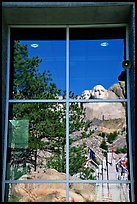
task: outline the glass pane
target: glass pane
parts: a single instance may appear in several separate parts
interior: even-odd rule
[[[7,165],[7,179],[14,180],[23,178],[26,179],[34,179],[31,174],[35,174],[35,179],[44,179],[44,174],[46,177],[48,169],[53,169],[55,172],[60,173],[58,172],[64,173],[66,172],[66,118],[65,103],[16,103],[10,105],[9,126],[9,138],[8,142]],[[59,179],[56,173],[55,176],[47,177],[47,179]],[[39,173],[42,173],[40,178]],[[65,173],[64,177],[65,179]]]
[[[24,36],[27,38],[16,39],[16,36],[11,42],[12,52],[15,54],[11,55],[12,59],[11,64],[10,98],[13,99],[62,99],[63,96],[65,96],[66,83],[65,80],[66,78],[65,73],[66,67],[65,69],[66,61],[66,44],[64,28],[60,36],[56,35],[56,32],[58,32],[58,29],[46,29],[42,32],[45,32],[45,38],[43,39],[36,37],[32,35],[32,39],[30,36]]]
[[[130,195],[129,186],[131,185],[127,184],[96,184],[96,188],[95,192],[96,198],[96,202],[130,202]]]
[[[69,118],[70,130],[69,140],[70,146],[70,175],[77,178],[85,180],[128,180],[129,175],[128,149],[127,123],[126,116],[126,104],[118,102],[118,103],[104,103],[70,103],[70,114]]]
[[[95,189],[96,191],[96,184],[82,183],[71,183],[69,187],[69,201],[72,202],[95,202],[96,200]]]
[[[81,183],[73,183],[71,184],[70,185],[70,192],[69,190],[70,198],[70,202],[130,202],[129,191],[129,184],[93,184],[85,183],[87,184]]]
[[[122,67],[122,62],[124,59],[124,38],[110,39],[110,37],[107,38],[108,29],[103,31],[104,38],[99,37],[97,32],[101,32],[96,30],[96,34],[95,36],[92,28],[81,29],[70,29],[70,89],[74,94],[79,96],[79,98],[86,99],[110,99],[125,98],[125,79],[119,79],[121,72],[124,71]],[[125,72],[124,73],[126,76]]]
[[[75,183],[71,183],[69,186],[69,201],[72,202],[130,202],[130,191],[129,189],[130,185],[128,184],[103,184]],[[21,184],[6,184],[7,191],[8,193],[6,197],[7,201],[10,202],[65,202],[66,200],[66,184],[64,183],[51,183],[27,184],[23,183]]]
[[[43,183],[35,184],[37,183],[29,184],[22,183],[20,184],[10,184],[6,187],[9,188],[9,195],[7,196],[8,202],[65,202],[66,200],[66,184],[64,183]]]

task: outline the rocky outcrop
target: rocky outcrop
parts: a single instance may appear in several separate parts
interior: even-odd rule
[[[123,103],[108,103],[105,102],[101,103],[83,103],[83,108],[85,108],[86,115],[85,119],[90,121],[94,119],[105,120],[116,119],[120,118],[124,118],[125,116],[125,109],[123,105],[121,104]]]
[[[84,99],[122,99],[126,98],[125,94],[126,94],[125,90],[126,86],[125,88],[125,83],[124,81],[120,81],[120,82],[114,84],[109,88],[108,89],[108,90],[103,87],[102,85],[98,85],[94,86],[92,90],[84,90],[82,93],[81,98]]]
[[[31,184],[19,183],[21,184],[16,184],[12,185],[12,195],[18,195],[19,200],[17,201],[22,202],[65,202],[66,200],[66,184],[64,183],[35,183]],[[83,202],[94,201],[95,203],[95,188],[94,184],[74,183],[70,185],[69,196],[70,203],[71,202]],[[35,173],[28,175],[24,175],[18,180],[24,180],[29,179],[40,180],[44,179],[45,180],[64,180],[66,179],[66,175],[65,173],[61,173],[57,171],[54,169],[47,169],[47,170],[44,174],[43,172]],[[70,179],[76,180],[79,178],[74,177],[70,177]]]
[[[124,99],[125,97],[125,82],[119,82],[117,83],[112,85],[108,90],[110,92],[111,92],[115,93],[118,98],[120,99]]]
[[[85,119],[90,120],[96,119],[103,120],[108,120],[113,119],[124,118],[125,116],[125,110],[124,103],[118,102],[120,103],[110,103],[105,102],[101,103],[82,103],[82,105],[86,112],[86,116]],[[125,82],[119,82],[117,83],[112,85],[108,90],[102,88],[104,87],[100,85],[95,86],[91,92],[95,92],[95,99],[100,99],[100,100],[104,99],[124,99],[125,97]],[[106,98],[105,91],[107,95],[107,98]],[[92,99],[92,96],[91,97]]]

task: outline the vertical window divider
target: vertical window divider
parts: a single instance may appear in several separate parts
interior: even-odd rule
[[[4,135],[3,152],[3,161],[1,162],[3,162],[2,179],[2,202],[4,202],[5,192],[5,187],[6,171],[6,164],[7,150],[8,134],[8,120],[9,104],[9,85],[10,69],[10,26],[8,27],[7,44],[7,70],[5,71],[7,71],[6,75],[7,73],[6,84],[6,98],[5,115],[5,120]]]
[[[67,26],[66,29],[66,202],[69,202],[69,26]]]
[[[131,188],[131,202],[135,202],[134,184],[133,167],[132,149],[131,130],[131,111],[130,106],[131,108],[130,103],[130,84],[129,69],[126,70],[127,76],[127,80],[126,78],[127,84],[127,115],[128,119],[127,117],[128,123],[128,139],[129,145],[128,143],[129,149],[129,164],[130,172]],[[129,29],[127,24],[126,29],[126,60],[129,60]]]

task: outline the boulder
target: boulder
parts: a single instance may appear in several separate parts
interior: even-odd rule
[[[11,190],[13,195],[19,198],[19,202],[65,202],[66,200],[66,184],[64,183],[20,183],[18,184],[12,184],[12,188]],[[95,201],[95,188],[94,184],[76,183],[71,183],[70,186],[69,194],[69,198],[70,202],[80,202]],[[61,173],[57,171],[54,169],[47,169],[47,170],[44,174],[43,172],[37,173],[32,173],[28,176],[29,175],[23,175],[19,180],[29,179],[38,180],[43,180],[41,179],[48,180],[64,180],[66,179],[66,175],[65,173]],[[70,176],[71,181],[72,180],[80,180],[78,178]]]

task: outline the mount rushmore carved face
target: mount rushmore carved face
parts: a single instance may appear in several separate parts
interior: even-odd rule
[[[90,90],[84,90],[82,93],[82,98],[85,99],[89,99],[91,96]]]
[[[107,99],[108,98],[108,94],[106,89],[101,85],[97,85],[92,89],[91,94],[92,98],[99,99]]]

